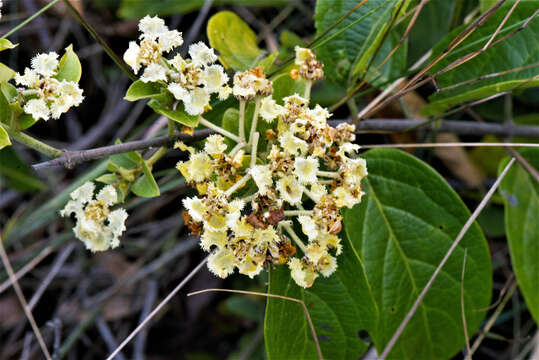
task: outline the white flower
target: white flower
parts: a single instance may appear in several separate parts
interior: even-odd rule
[[[175,99],[183,101],[185,103],[191,101],[191,96],[190,92],[181,85],[178,83],[170,83],[167,88],[172,94],[175,98]]]
[[[190,101],[184,102],[186,112],[191,115],[201,115],[206,109],[209,104],[210,96],[207,90],[203,88],[196,88],[190,92],[191,97]]]
[[[294,205],[301,203],[301,199],[303,192],[303,187],[300,185],[295,176],[288,175],[283,177],[277,181],[277,189],[281,195],[282,199],[288,202],[289,204]]]
[[[210,255],[208,261],[208,269],[213,273],[218,276],[222,278],[226,278],[229,274],[233,273],[235,266],[235,257],[232,251],[225,247],[220,249],[216,252]]]
[[[195,66],[205,66],[213,63],[217,60],[217,56],[215,54],[213,49],[207,47],[203,42],[199,42],[194,44],[190,45],[189,50],[189,54],[191,57],[192,61]]]
[[[185,69],[187,65],[187,63],[182,57],[179,53],[175,57],[170,60],[169,61],[169,62],[174,68],[180,72],[183,72]]]
[[[207,137],[204,148],[206,153],[207,153],[213,156],[219,155],[223,154],[227,147],[227,146],[224,142],[224,137],[218,134],[214,134]]]
[[[360,199],[356,199],[347,189],[342,186],[340,186],[333,190],[332,194],[335,198],[336,203],[338,207],[346,207],[351,208],[356,204],[360,202]]]
[[[200,152],[198,153],[192,153],[190,156],[190,160],[185,162],[178,162],[177,168],[188,181],[201,182],[205,180],[211,176],[213,172],[212,162],[209,156],[206,153]]]
[[[219,100],[223,101],[227,99],[230,95],[232,92],[232,87],[231,89],[228,85],[224,85],[219,89],[218,96]]]
[[[117,202],[117,193],[115,188],[111,185],[108,185],[101,189],[96,198],[98,199],[96,200],[102,201],[108,206],[110,206]]]
[[[226,216],[226,223],[229,228],[236,226],[238,220],[240,219],[241,215],[241,210],[244,208],[245,204],[243,200],[239,199],[235,199],[229,203],[228,209],[228,213]]]
[[[34,57],[31,61],[31,65],[34,70],[39,74],[46,77],[50,77],[56,74],[56,69],[59,63],[58,58],[58,54],[54,52],[51,52],[47,54],[39,54]]]
[[[70,194],[71,198],[76,201],[77,201],[83,204],[88,203],[92,199],[95,188],[95,184],[92,182],[85,182],[84,184],[76,189],[72,192]]]
[[[36,84],[39,80],[39,76],[35,71],[28,68],[25,68],[24,73],[24,75],[20,75],[18,72],[15,76],[15,82],[19,85],[21,85],[29,87],[35,87]]]
[[[126,218],[127,220],[128,215],[125,209],[121,208],[111,212],[108,217],[108,228],[112,233],[113,236],[111,242],[111,247],[114,248],[118,246],[119,242],[118,238],[126,229],[125,224]]]
[[[166,73],[166,69],[162,66],[158,64],[152,63],[146,67],[144,71],[143,76],[140,77],[140,80],[146,83],[147,82],[155,82],[160,80],[165,81],[167,80]]]
[[[264,267],[264,263],[263,262],[259,262],[252,259],[248,256],[245,256],[245,259],[239,263],[238,268],[239,273],[249,276],[251,279],[262,271]]]
[[[318,271],[325,277],[329,277],[331,275],[336,271],[337,267],[337,263],[336,259],[332,256],[328,254],[323,255],[318,261],[317,266]]]
[[[73,229],[74,233],[77,238],[85,243],[87,249],[93,252],[106,250],[109,246],[108,236],[104,232],[104,228],[95,221],[91,219],[87,219],[84,215],[77,219],[76,227]]]
[[[123,56],[123,60],[132,68],[135,74],[137,74],[140,69],[141,64],[140,63],[140,48],[138,44],[134,41],[129,42],[129,47],[125,52]]]
[[[296,65],[300,65],[304,63],[307,60],[313,57],[314,56],[311,50],[307,48],[304,48],[297,46],[295,48],[295,63]]]
[[[201,246],[205,251],[209,251],[213,245],[219,248],[224,248],[228,241],[228,239],[226,231],[217,231],[205,230],[201,237]]]
[[[294,164],[295,170],[294,168],[294,173],[298,178],[300,182],[304,184],[311,183],[316,183],[318,179],[316,175],[319,167],[319,163],[317,159],[311,156],[307,157],[308,158],[297,157]]]
[[[170,31],[166,31],[160,34],[159,37],[159,44],[164,52],[168,52],[177,47],[182,45],[183,44],[183,40],[182,33],[176,30],[172,30]]]
[[[311,263],[312,262],[313,264],[317,264],[320,258],[328,253],[325,247],[321,246],[318,243],[314,242],[310,242],[305,251],[305,254]]]
[[[212,93],[214,92],[218,92],[222,86],[226,84],[229,80],[228,76],[224,71],[222,66],[218,65],[212,65],[206,67],[203,74],[203,82],[208,92]]]
[[[308,216],[298,216],[298,221],[302,226],[302,230],[304,234],[308,236],[310,242],[311,241],[315,241],[318,236],[319,232],[318,227],[312,217]]]
[[[308,148],[308,144],[303,140],[295,137],[291,131],[287,131],[279,137],[279,141],[281,146],[286,153],[294,155],[301,154],[307,152]]]
[[[260,115],[266,122],[271,123],[274,119],[283,114],[284,108],[276,103],[270,96],[263,98],[260,105]]]
[[[203,203],[201,199],[197,197],[193,197],[191,198],[186,198],[183,200],[183,204],[184,208],[188,210],[189,215],[193,218],[193,220],[200,222],[204,220],[204,216],[206,212],[206,207]]]
[[[317,183],[312,183],[311,186],[309,193],[310,193],[310,197],[317,203],[319,203],[321,199],[322,196],[327,195],[327,190],[325,186],[321,184]]]
[[[84,98],[83,94],[83,90],[79,87],[77,83],[70,81],[62,80],[58,87],[59,97],[68,97],[70,102],[73,106],[77,106],[81,104]]]
[[[167,32],[169,28],[165,24],[164,20],[156,16],[154,17],[146,16],[140,20],[138,27],[142,33],[141,38],[150,39],[154,40],[161,35]]]
[[[28,114],[32,115],[35,120],[43,119],[47,121],[51,115],[48,107],[44,100],[37,98],[39,99],[31,99],[26,103],[24,107],[24,111]]]
[[[288,263],[288,267],[290,268],[292,277],[298,285],[304,288],[310,287],[318,276],[312,267],[307,264],[305,264],[299,259],[295,257],[291,257]]]
[[[268,191],[273,185],[272,174],[269,165],[254,165],[249,171],[256,185],[257,185],[259,194],[266,195]]]

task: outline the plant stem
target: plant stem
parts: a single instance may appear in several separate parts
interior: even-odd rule
[[[245,134],[245,127],[244,123],[245,121],[245,113],[246,101],[244,100],[239,100],[239,135],[240,141],[238,142],[244,142],[246,141]]]
[[[222,128],[201,117],[199,119],[199,123],[221,134],[222,135],[227,137],[239,143],[245,142],[245,136],[242,137],[244,138],[241,138]]]
[[[230,151],[229,156],[231,157],[235,156],[237,152],[239,152],[242,148],[246,146],[247,144],[243,142],[240,143],[239,143]]]
[[[57,149],[38,140],[26,134],[19,131],[16,131],[9,126],[5,124],[0,123],[0,125],[5,129],[9,136],[11,138],[51,158],[55,158],[62,155],[62,150]]]
[[[259,137],[259,133],[257,132],[256,131],[253,135],[252,140],[251,156],[250,163],[250,168],[253,168],[256,164],[257,150]]]
[[[237,182],[225,192],[226,197],[230,197],[234,192],[247,183],[247,182],[251,177],[251,175],[250,174],[246,174]]]
[[[299,238],[292,228],[291,226],[282,224],[282,226],[289,234],[294,241],[302,251],[305,255],[306,251],[306,248],[304,244]]]
[[[132,81],[134,81],[138,79],[129,68],[122,59],[120,59],[108,45],[86,21],[76,9],[72,5],[68,0],[63,0],[63,1],[76,18],[85,28],[96,41],[103,47],[105,51],[114,62],[129,76]]]
[[[174,138],[175,136],[175,128],[174,121],[170,119],[168,119],[168,134],[169,138]]]
[[[313,211],[311,210],[287,210],[289,211],[284,211],[284,216],[300,216],[304,215],[307,216],[311,216],[313,215]]]
[[[167,153],[169,149],[167,148],[169,147],[161,146],[148,160],[147,158],[146,163],[148,166],[149,167],[153,166],[153,164]]]
[[[54,0],[49,3],[40,9],[35,13],[19,24],[9,31],[9,32],[5,34],[0,38],[6,38],[13,34],[14,33],[19,30],[47,10],[59,1],[60,0]]]
[[[306,80],[305,85],[305,89],[304,98],[308,100],[310,99],[311,90],[312,86],[312,80]]]
[[[339,174],[337,172],[325,171],[319,171],[318,170],[317,175],[322,177],[337,178],[339,177]]]
[[[248,144],[251,144],[253,140],[253,136],[256,130],[257,126],[258,117],[261,99],[258,95],[255,99],[255,106],[254,113],[251,125]]]

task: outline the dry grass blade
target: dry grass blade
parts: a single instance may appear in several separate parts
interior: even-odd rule
[[[12,285],[12,280],[18,280],[31,270],[45,258],[51,253],[53,252],[54,248],[49,246],[43,250],[23,267],[15,273],[13,278],[9,278],[0,285],[0,294]]]
[[[24,310],[26,316],[32,328],[44,355],[47,360],[51,360],[51,356],[48,350],[43,338],[25,298],[21,288],[20,287],[14,273],[4,247],[2,238],[0,236],[0,256],[8,274],[20,303]]]
[[[467,253],[467,249],[465,249],[464,254],[461,276],[460,291],[460,295],[461,313],[464,333],[466,345],[467,352],[465,360],[471,360],[471,354],[468,330],[467,329],[467,325],[465,313],[464,290],[465,269],[466,265]]]
[[[518,162],[525,168],[527,169],[532,176],[538,183],[539,181],[539,172],[523,157],[518,152],[511,148],[512,145],[507,144],[509,145],[506,149],[511,155],[515,157]]]
[[[301,300],[295,298],[274,294],[256,292],[239,290],[225,289],[219,289],[213,288],[211,289],[206,289],[190,293],[186,296],[190,296],[208,292],[223,292],[238,293],[243,294],[260,296],[277,298],[281,299],[295,302],[301,304],[312,333],[313,338],[319,359],[322,360],[323,358],[316,331],[309,313],[305,303]]]
[[[143,321],[134,329],[118,347],[118,348],[107,357],[107,360],[112,360],[147,324],[162,308],[165,305],[184,287],[187,283],[206,263],[210,255],[208,255],[205,259],[200,262],[174,289],[167,295]]]
[[[512,158],[502,172],[493,185],[464,225],[449,249],[429,280],[424,288],[421,292],[411,308],[382,352],[380,359],[385,359],[396,343],[398,339],[413,316],[429,290],[441,271],[441,270],[468,230],[472,225],[488,202],[511,167],[515,163],[515,158]]]
[[[506,293],[501,302],[497,307],[493,315],[489,319],[485,326],[475,341],[469,353],[470,358],[480,345],[484,338],[486,334],[494,324],[496,320],[507,303],[512,297],[517,288],[517,283],[514,278],[508,292]]]

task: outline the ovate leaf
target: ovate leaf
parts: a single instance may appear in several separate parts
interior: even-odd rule
[[[146,163],[143,160],[142,165],[143,171],[143,175],[135,182],[131,188],[131,191],[135,194],[142,197],[156,197],[160,195],[160,191],[158,186],[151,172]]]
[[[82,70],[80,61],[78,57],[73,50],[73,46],[69,45],[65,50],[64,54],[60,60],[59,65],[59,69],[56,78],[60,81],[64,80],[78,83],[81,77]]]
[[[185,111],[183,107],[183,103],[178,103],[176,110],[172,110],[162,106],[159,102],[152,99],[148,104],[155,112],[163,115],[174,121],[187,126],[192,127],[196,127],[198,124],[199,115],[190,115]]]
[[[516,163],[512,167],[501,182],[500,192],[504,199],[506,230],[512,265],[518,283],[529,310],[535,321],[539,323],[539,224],[538,220],[539,208],[539,184],[527,169]],[[530,165],[539,171],[539,149],[526,149],[521,151],[521,155],[525,158]],[[500,173],[507,164],[508,158],[500,163]]]
[[[4,64],[2,63],[0,63],[0,83],[3,83],[8,81],[12,79],[16,74],[16,72]]]
[[[7,49],[12,49],[18,46],[18,44],[14,44],[9,41],[8,39],[3,38],[1,39],[0,40],[0,51],[3,51]]]
[[[127,91],[126,96],[123,98],[128,101],[136,101],[142,99],[151,98],[160,95],[162,87],[159,83],[151,82],[146,83],[140,80],[137,80],[131,84]]]
[[[305,89],[305,81],[301,79],[294,80],[287,74],[280,74],[273,79],[273,89],[274,91],[272,97],[278,104],[283,105],[284,103],[283,98],[296,94],[304,97]]]
[[[369,173],[364,182],[365,195],[361,204],[344,211],[344,228],[341,234],[344,244],[343,254],[338,257],[338,269],[330,278],[317,278],[312,288],[303,291],[291,280],[289,269],[283,268],[270,273],[270,292],[304,299],[313,318],[325,358],[359,358],[364,347],[356,344],[358,332],[367,333],[380,354],[415,301],[470,215],[468,209],[442,177],[426,164],[403,152],[395,150],[372,150],[364,154]],[[449,359],[465,346],[460,299],[462,267],[465,251],[467,255],[463,287],[464,307],[468,332],[474,334],[485,314],[479,310],[489,306],[492,286],[490,256],[487,244],[478,225],[474,224],[468,231],[444,267],[390,354],[390,359]],[[300,354],[299,359],[315,359],[314,347],[307,337],[306,322],[300,322],[301,308],[286,304],[288,309],[275,307],[273,299],[268,302],[266,330],[271,336],[266,336],[269,359],[287,358],[294,350]],[[298,338],[300,346],[293,346]]]
[[[0,149],[2,149],[7,146],[11,145],[11,142],[7,133],[1,125],[0,127]]]
[[[232,12],[228,11],[222,11],[212,16],[208,22],[207,29],[207,34],[211,47],[215,48],[220,54],[219,59],[222,64],[227,68],[231,68],[237,71],[244,71],[249,69],[255,65],[257,60],[262,53],[262,50],[258,48],[256,35],[251,29],[239,16]]]
[[[531,80],[537,75],[538,67],[533,65],[539,63],[539,43],[536,38],[539,31],[539,23],[536,19],[529,22],[526,27],[467,62],[437,77],[438,85],[441,91],[429,97],[430,103],[421,110],[422,114],[428,116],[441,113],[461,103],[483,98],[518,87],[519,89],[538,86],[539,79]],[[435,73],[460,58],[481,48],[486,44],[513,4],[509,2],[497,10],[483,25],[478,28],[462,43],[432,69],[430,73]],[[496,39],[500,39],[522,26],[537,9],[537,3],[533,1],[528,2],[522,1],[515,9],[498,35]],[[434,47],[432,58],[438,56],[463,29],[464,25],[450,33]],[[448,90],[442,90],[446,87],[477,79],[481,76],[499,73],[506,71],[513,71],[503,75],[490,77]]]

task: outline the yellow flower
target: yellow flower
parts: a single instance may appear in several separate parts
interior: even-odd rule
[[[235,267],[236,259],[232,251],[227,248],[228,247],[224,247],[209,256],[208,263],[208,269],[213,273],[221,278],[225,278],[233,272]]]
[[[201,237],[201,246],[205,251],[209,251],[212,246],[217,246],[218,248],[222,248],[226,246],[228,239],[226,231],[219,231],[205,230]]]
[[[300,185],[295,176],[288,175],[283,177],[277,181],[277,185],[276,187],[280,194],[283,200],[289,203],[289,204],[294,205],[301,203],[301,199],[303,192],[303,187]]]
[[[308,264],[298,258],[292,257],[288,263],[288,267],[290,268],[292,277],[297,284],[298,285],[304,288],[308,288],[311,287],[318,275],[311,264]]]
[[[297,157],[294,164],[295,166],[294,173],[298,178],[300,182],[304,184],[311,183],[316,183],[318,179],[316,175],[319,167],[319,163],[317,159],[311,156],[307,157],[308,158]]]

